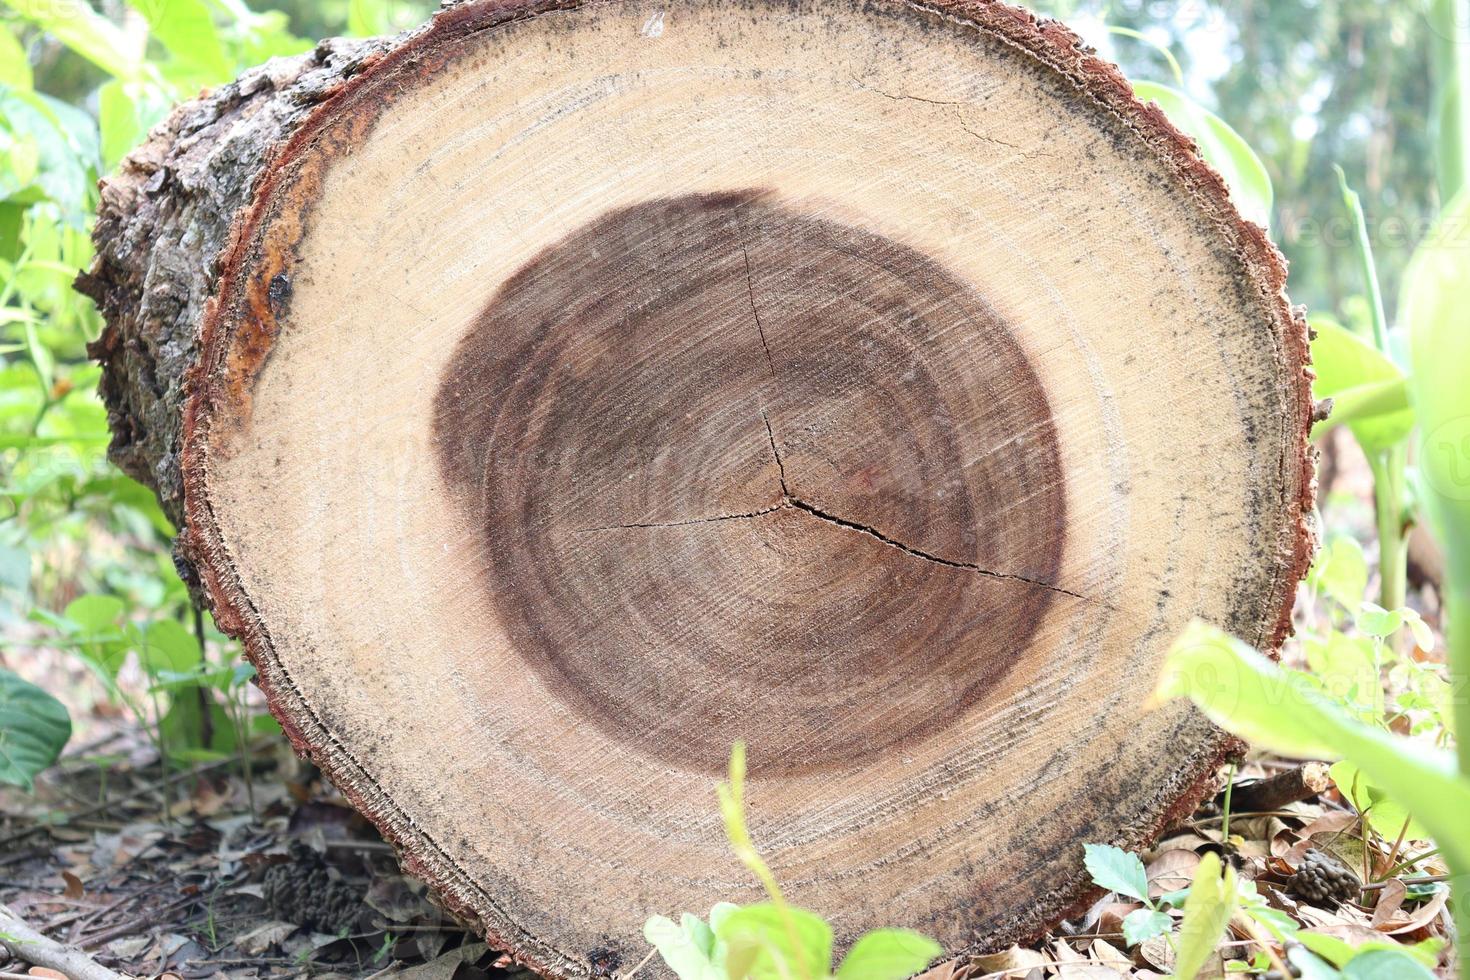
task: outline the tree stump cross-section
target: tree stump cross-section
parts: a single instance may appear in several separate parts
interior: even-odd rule
[[[676,5],[474,0],[397,39],[325,42],[307,56],[273,62],[176,110],[103,186],[96,266],[80,280],[109,321],[96,345],[119,466],[152,486],[178,525],[180,570],[247,652],[292,743],[325,770],[445,903],[522,961],[560,977],[606,974],[642,959],[644,918],[760,897],[725,843],[712,791],[736,738],[749,743],[752,834],[793,900],[831,918],[841,946],[874,925],[910,925],[962,953],[1036,936],[1089,897],[1082,844],[1142,845],[1195,804],[1236,743],[1184,705],[1142,710],[1170,640],[1197,615],[1270,650],[1280,643],[1311,548],[1310,397],[1305,325],[1284,297],[1284,263],[1183,136],[1064,28],[996,2],[694,0]]]

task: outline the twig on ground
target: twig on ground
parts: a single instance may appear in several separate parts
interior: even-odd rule
[[[73,980],[126,980],[123,976],[101,965],[80,949],[58,943],[36,931],[16,916],[5,905],[0,905],[0,943],[12,956],[31,964],[60,972]]]
[[[1309,799],[1331,787],[1328,766],[1317,762],[1309,763],[1279,772],[1265,778],[1233,786],[1234,805],[1238,811],[1278,811],[1287,805]]]

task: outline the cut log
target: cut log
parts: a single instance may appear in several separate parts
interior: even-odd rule
[[[994,948],[1041,932],[1089,896],[1082,844],[1141,845],[1197,802],[1236,743],[1184,705],[1142,710],[1170,640],[1199,615],[1268,650],[1280,643],[1312,544],[1306,326],[1285,300],[1283,261],[1181,134],[1065,29],[997,3],[699,0],[671,7],[513,0],[452,5],[423,30],[392,41],[328,42],[300,60],[274,62],[178,110],[103,186],[96,267],[81,281],[109,320],[97,347],[120,466],[153,486],[182,530],[176,554],[223,628],[242,639],[280,722],[451,907],[524,962],[558,976],[602,974],[643,958],[643,919],[760,894],[726,846],[712,791],[734,739],[749,743],[753,835],[792,899],[832,918],[841,944],[880,923],[923,929],[954,952]]]

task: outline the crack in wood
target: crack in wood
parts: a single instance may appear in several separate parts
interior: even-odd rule
[[[630,523],[600,526],[577,529],[573,533],[577,534],[630,529],[652,529],[671,528],[739,520],[751,519],[780,510],[787,506],[783,495],[783,501],[765,508],[743,513],[718,515],[671,522]]]
[[[787,483],[785,468],[778,449],[768,414],[763,408],[760,412],[779,474],[781,497],[780,503],[746,513],[728,514],[671,522],[619,524],[580,529],[574,532],[578,534],[616,530],[673,528],[756,518],[781,510],[798,510],[835,526],[863,534],[912,557],[947,567],[973,572],[993,579],[1019,582],[1113,609],[1111,604],[1053,584],[1017,574],[994,571],[974,563],[956,561],[915,548],[887,535],[875,528],[827,512],[792,494]]]
[[[783,502],[792,498],[788,486],[783,462],[779,453],[774,436],[773,429],[766,411],[762,408],[761,416],[765,426],[773,456],[778,468],[779,478]]]
[[[1098,601],[1081,594],[1049,583],[1016,574],[993,571],[977,564],[955,561],[915,548],[893,538],[874,528],[826,512],[798,498],[787,495],[784,505],[804,512],[834,525],[864,534],[915,558],[952,568],[971,571],[995,579],[1017,581],[1090,602]]]
[[[760,317],[754,294],[752,266],[738,209],[733,212],[736,225],[737,236],[744,261],[748,300],[772,379],[777,381],[777,376],[773,358]]]

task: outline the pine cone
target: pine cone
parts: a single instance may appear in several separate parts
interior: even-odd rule
[[[275,917],[321,932],[332,934],[352,931],[357,925],[363,909],[362,896],[356,888],[332,876],[323,860],[314,850],[298,841],[293,841],[289,847],[287,862],[269,867],[264,876],[262,889],[266,903]]]
[[[1289,892],[1310,903],[1330,910],[1357,899],[1361,891],[1361,881],[1353,871],[1329,855],[1317,849],[1311,849],[1306,853],[1304,861],[1294,874],[1287,880],[1286,887]]]

